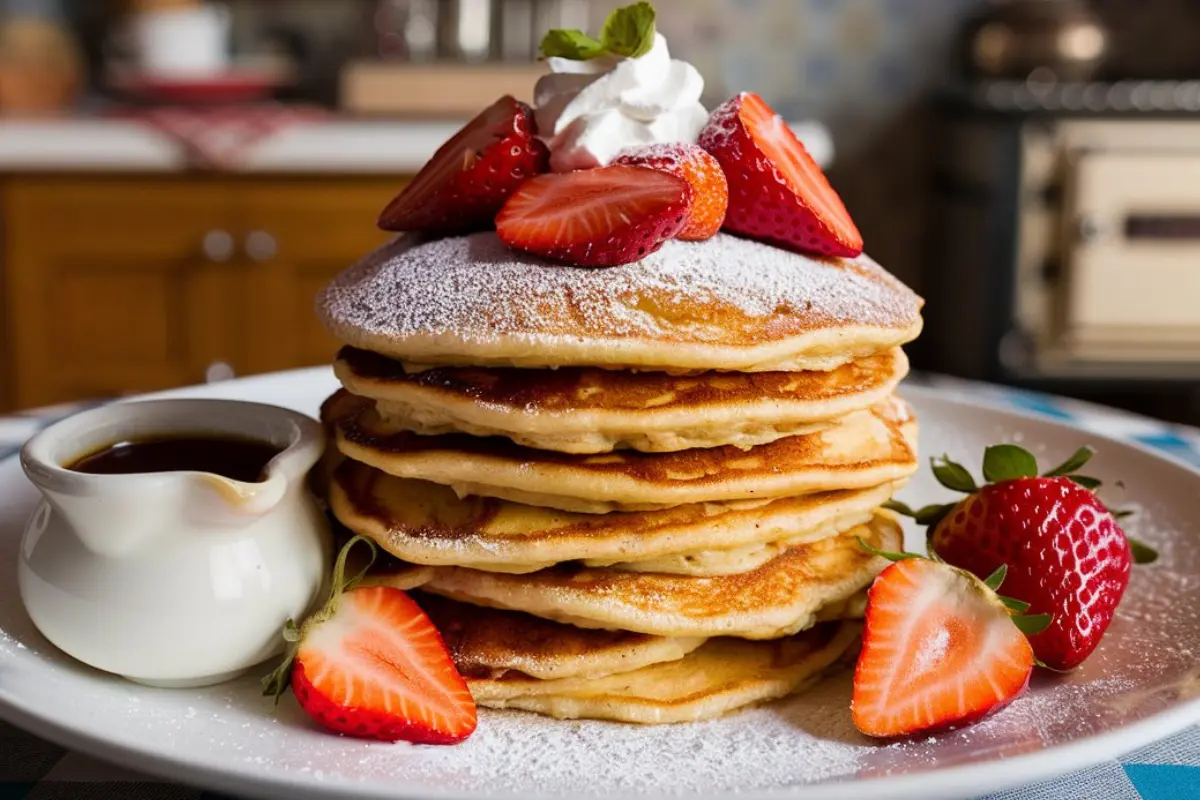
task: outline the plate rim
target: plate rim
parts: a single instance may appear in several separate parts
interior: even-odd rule
[[[816,783],[736,792],[740,798],[771,800],[860,800],[864,798],[950,798],[1027,786],[1100,764],[1176,734],[1200,722],[1200,696],[1176,704],[1138,721],[1049,747],[982,762],[927,769],[909,774],[836,779]],[[325,782],[297,776],[266,773],[237,765],[218,767],[191,762],[184,756],[129,743],[114,743],[80,731],[13,698],[0,695],[0,720],[66,749],[172,782],[259,797],[275,797],[284,791],[300,800],[328,800],[337,796],[362,800],[417,798],[402,788],[379,783]],[[974,407],[1083,434],[1100,441],[1126,447],[1168,464],[1200,481],[1200,467],[1138,441],[1094,431],[1071,421],[1005,405],[1002,400],[983,395],[963,397],[948,387],[901,383],[900,395],[950,403],[965,409]],[[285,380],[309,381],[332,372],[329,367],[312,367],[254,375],[216,384],[190,386],[123,398],[118,403],[188,395],[220,385],[224,389]],[[480,796],[438,789],[422,789],[419,797],[440,800],[471,800]],[[528,795],[503,792],[487,795],[494,800],[527,800]],[[0,468],[8,468],[18,455],[0,459]],[[697,796],[727,797],[729,792],[706,792]],[[644,797],[636,794],[608,796]]]

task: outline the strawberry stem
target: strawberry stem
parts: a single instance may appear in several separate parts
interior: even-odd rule
[[[985,449],[983,461],[983,472],[985,480],[990,483],[994,483],[1021,478],[1036,477],[1038,473],[1036,458],[1028,451],[1018,445],[1010,444],[997,444]]]
[[[1029,603],[1009,597],[1001,596],[998,595],[1002,603],[1013,612],[1017,614],[1023,614],[1030,607]]]
[[[886,509],[914,519],[917,523],[923,526],[934,527],[956,506],[952,503],[944,504],[931,504],[915,510],[902,502],[894,500],[890,500],[882,505]]]
[[[906,552],[890,552],[881,550],[874,547],[868,543],[861,537],[856,537],[861,548],[872,555],[884,558],[893,562],[916,558],[925,558],[919,554]]]
[[[1048,614],[1036,614],[1034,615],[1019,615],[1011,617],[1013,622],[1026,636],[1030,636],[1040,633],[1048,628],[1052,620],[1052,615]]]
[[[997,592],[1005,579],[1007,575],[1007,564],[1001,564],[995,571],[983,581],[993,592]]]
[[[1158,559],[1158,554],[1156,550],[1140,540],[1127,536],[1131,551],[1134,563],[1141,565],[1153,563]]]
[[[976,491],[978,487],[973,477],[965,467],[951,460],[946,454],[939,458],[935,457],[930,459],[933,474],[940,484],[953,491],[968,493]]]
[[[1086,464],[1096,452],[1092,447],[1086,445],[1081,447],[1071,456],[1064,462],[1057,467],[1047,472],[1043,473],[1043,477],[1054,477],[1065,476],[1075,472]]]
[[[273,696],[276,706],[290,683],[291,667],[305,635],[313,627],[330,619],[337,611],[341,596],[358,585],[365,576],[377,557],[377,547],[372,539],[358,535],[345,542],[335,561],[330,584],[330,595],[323,606],[298,626],[292,618],[285,621],[282,635],[287,644],[283,659],[278,667],[262,679],[263,696]],[[370,555],[365,565],[354,575],[347,579],[345,575],[347,560],[351,551],[358,542],[367,543]]]

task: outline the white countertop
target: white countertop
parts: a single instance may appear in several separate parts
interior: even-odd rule
[[[333,120],[291,125],[251,146],[233,171],[240,173],[414,173],[460,127],[461,123],[401,121]],[[0,121],[0,172],[40,171],[69,172],[90,171],[168,172],[187,169],[190,165],[187,150],[181,142],[149,125],[133,121],[76,119],[55,121]],[[827,129],[816,123],[795,123],[791,125],[818,163],[825,167],[832,161],[833,147]]]

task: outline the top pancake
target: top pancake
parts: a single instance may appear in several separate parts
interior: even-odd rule
[[[640,262],[604,270],[566,267],[513,251],[490,232],[420,243],[413,237],[398,237],[337,277],[318,297],[318,313],[333,334],[350,345],[418,364],[537,367],[590,366],[684,372],[702,370],[755,371],[824,370],[907,343],[920,334],[922,300],[865,255],[853,260],[806,256],[722,233],[705,242],[670,241]]]

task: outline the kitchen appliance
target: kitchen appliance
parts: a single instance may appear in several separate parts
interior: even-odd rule
[[[991,79],[1024,79],[1031,76],[1061,80],[1083,80],[1092,77],[1103,64],[1110,48],[1110,36],[1099,17],[1084,0],[995,0],[967,24],[962,37],[966,72],[976,77]]]
[[[1200,81],[1036,84],[1024,81],[980,83],[945,95],[940,102],[941,136],[936,144],[930,247],[924,290],[929,301],[922,366],[973,377],[1113,400],[1110,393],[1155,392],[1197,405],[1183,417],[1200,410],[1200,230]]]

